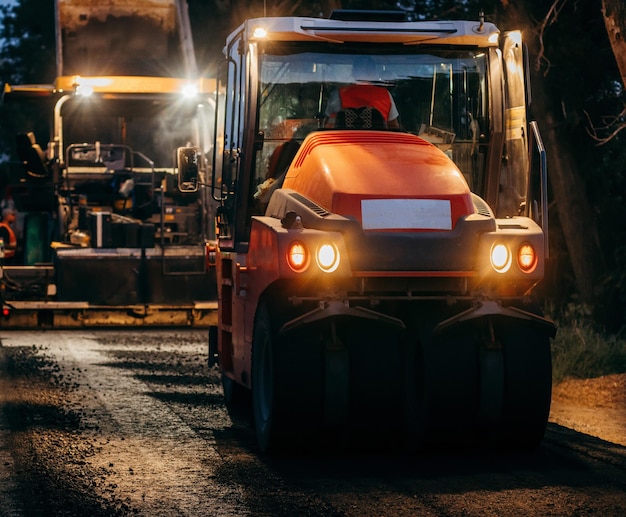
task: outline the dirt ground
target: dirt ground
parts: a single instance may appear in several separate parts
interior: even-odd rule
[[[176,517],[188,515],[279,517],[296,515],[306,517],[521,516],[625,516],[626,508],[626,374],[584,381],[570,380],[555,386],[550,425],[541,448],[533,454],[492,454],[481,451],[432,450],[416,456],[375,450],[362,453],[267,456],[258,454],[248,412],[229,411],[224,405],[219,370],[206,367],[206,332],[189,330],[2,332],[0,336],[0,517],[114,517],[141,516]]]
[[[597,437],[610,442],[626,446],[626,374],[615,374],[592,379],[567,379],[553,387],[553,392],[550,421],[586,434]]]

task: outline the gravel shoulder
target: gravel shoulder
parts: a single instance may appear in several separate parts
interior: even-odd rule
[[[591,379],[567,379],[553,387],[550,421],[565,427],[620,445],[626,446],[626,374],[614,374]]]

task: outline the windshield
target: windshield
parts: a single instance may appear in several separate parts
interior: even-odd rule
[[[399,125],[401,129],[421,136],[436,145],[455,161],[473,190],[482,184],[482,170],[478,150],[478,137],[487,132],[486,55],[476,50],[442,50],[400,47],[386,48],[384,53],[377,54],[367,53],[357,47],[341,53],[329,44],[326,52],[310,52],[291,44],[286,48],[267,50],[260,56],[259,131],[264,134],[263,158],[257,160],[257,178],[262,179],[271,153],[276,146],[289,139],[302,140],[307,133],[319,127],[327,127],[332,92],[343,86],[359,83],[375,84],[386,88],[390,93],[397,108]]]
[[[136,98],[111,100],[86,98],[67,104],[63,109],[63,136],[65,145],[97,142],[128,147],[134,152],[132,161],[134,169],[149,169],[152,161],[156,169],[173,169],[175,160],[175,151],[177,147],[192,145],[202,147],[201,134],[203,130],[197,107],[194,103],[183,104],[165,100]],[[206,124],[210,119],[205,114]]]

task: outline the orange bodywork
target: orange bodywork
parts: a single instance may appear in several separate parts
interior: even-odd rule
[[[433,199],[450,201],[452,229],[460,217],[474,213],[474,208],[469,187],[462,174],[453,162],[440,150],[428,142],[415,135],[384,131],[359,131],[341,130],[312,133],[305,139],[286,175],[283,187],[293,189],[330,212],[362,221],[361,201],[365,199]]]

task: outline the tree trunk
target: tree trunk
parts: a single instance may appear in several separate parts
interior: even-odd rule
[[[626,5],[623,0],[602,0],[602,7],[603,16],[609,39],[621,76],[623,85],[626,86]]]
[[[588,200],[582,177],[577,168],[576,158],[572,148],[571,139],[559,108],[561,99],[556,95],[550,96],[549,77],[536,72],[532,78],[533,104],[534,112],[539,123],[547,152],[548,170],[555,203],[573,271],[580,300],[585,303],[592,304],[598,299],[601,272],[602,256],[596,224]],[[525,34],[531,34],[534,26],[530,19],[523,0],[503,2],[508,26],[526,28]],[[527,41],[531,55],[536,53],[537,41]]]
[[[542,77],[540,81],[535,79],[533,96],[536,113],[540,115],[539,121],[547,154],[549,177],[556,208],[576,282],[577,291],[582,302],[594,304],[601,292],[599,292],[602,256],[596,224],[586,196],[586,189],[577,170],[576,160],[571,148],[570,137],[563,122],[558,122],[554,111],[550,106],[550,100],[545,98]]]

